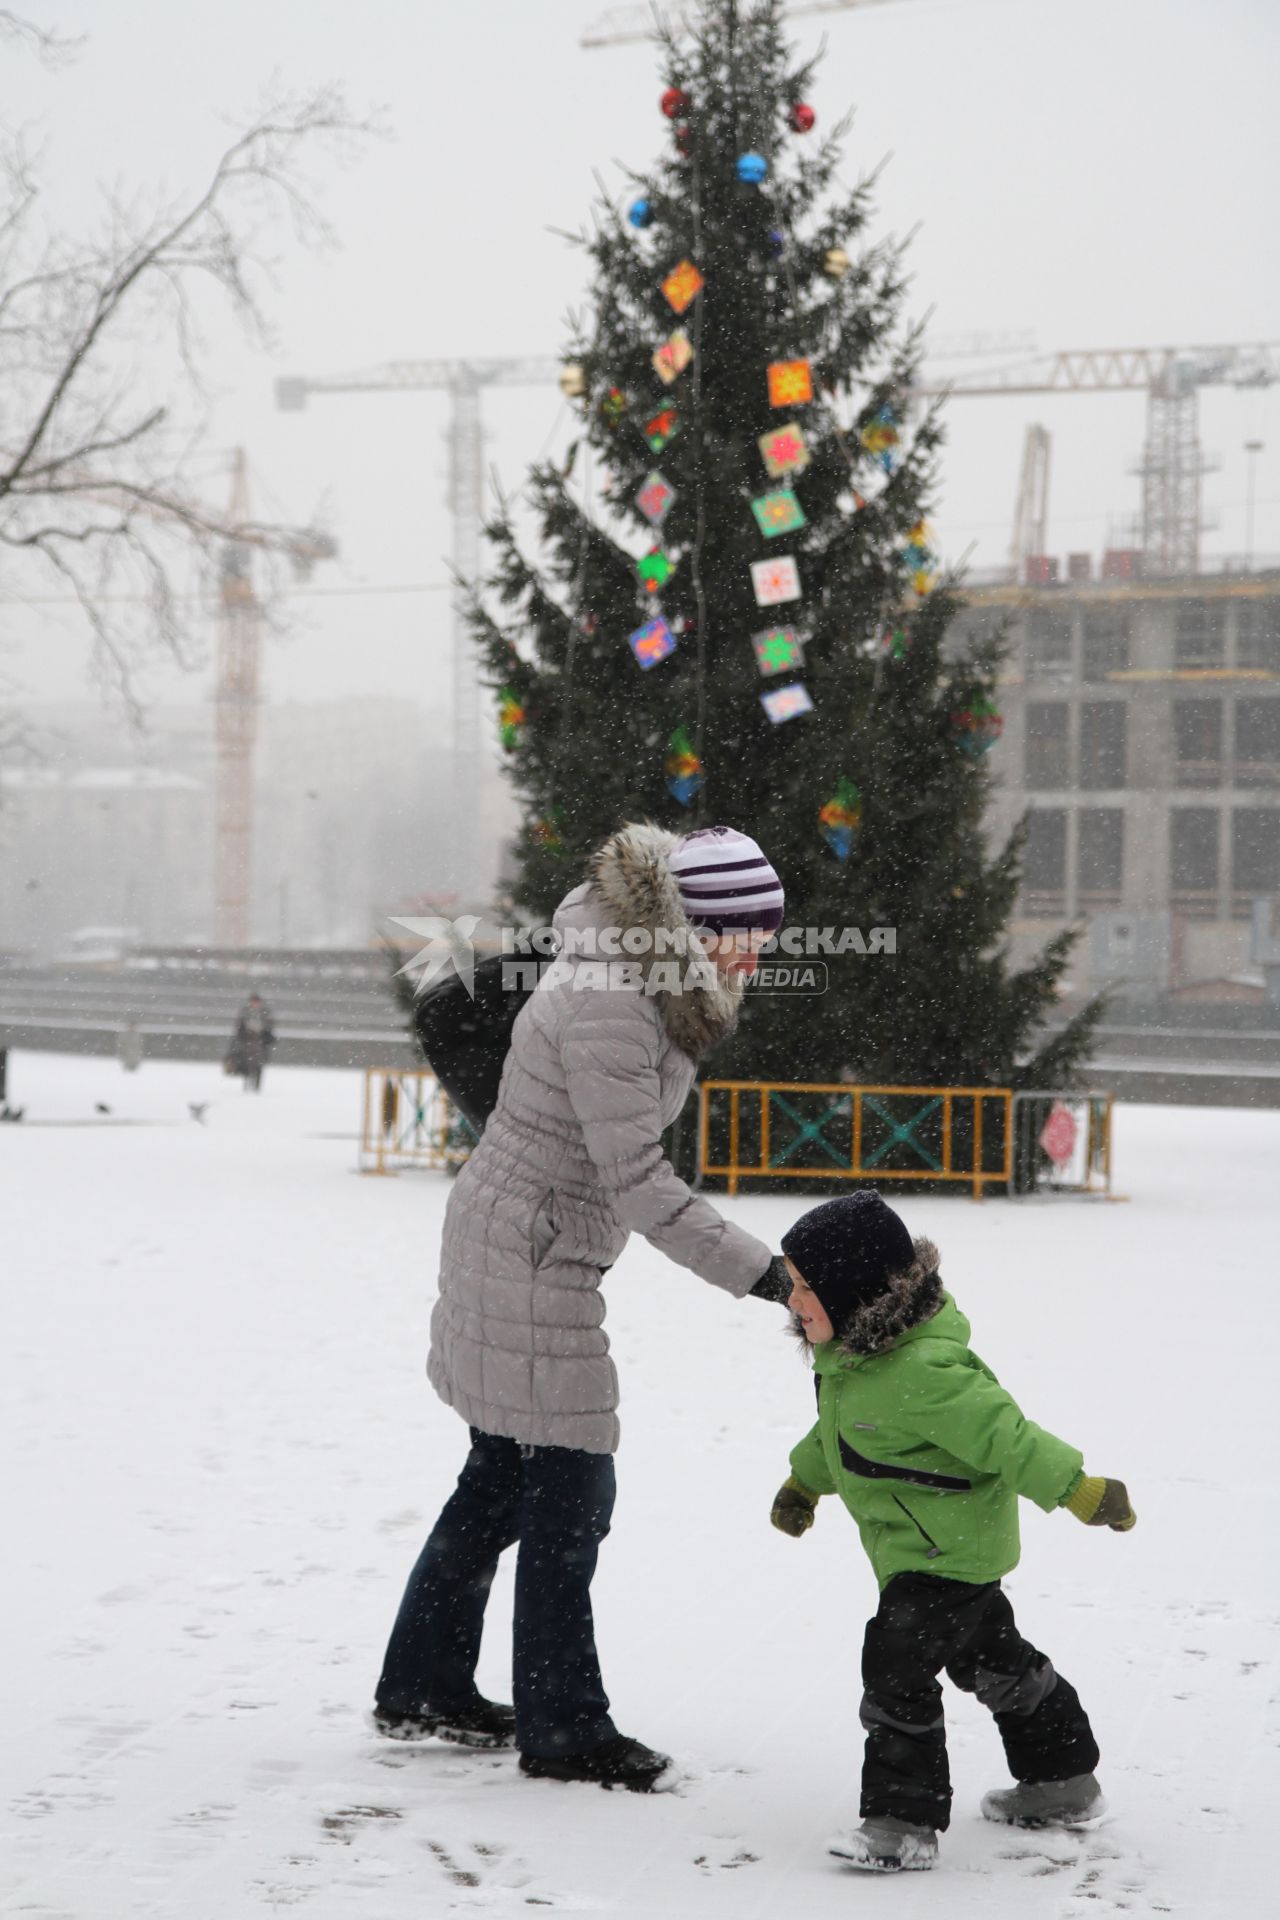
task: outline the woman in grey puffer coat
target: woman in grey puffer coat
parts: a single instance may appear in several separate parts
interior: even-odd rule
[[[691,1191],[662,1154],[660,1136],[686,1103],[700,1057],[733,1029],[756,950],[782,920],[782,884],[754,841],[723,827],[679,837],[646,824],[626,826],[595,853],[586,882],[568,895],[554,917],[561,957],[518,1016],[494,1112],[455,1185],[445,1216],[439,1298],[432,1315],[429,1380],[471,1428],[472,1453],[408,1583],[379,1684],[375,1720],[383,1731],[404,1738],[431,1732],[486,1745],[519,1744],[524,1772],[647,1788],[668,1762],[613,1728],[596,1660],[589,1587],[613,1505],[618,1383],[605,1332],[601,1279],[633,1232],[730,1295],[782,1300],[788,1286],[768,1248]],[[482,1700],[473,1681],[487,1595],[500,1551],[518,1539],[512,1710]]]

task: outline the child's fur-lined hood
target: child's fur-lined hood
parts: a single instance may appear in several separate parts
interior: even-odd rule
[[[904,1333],[934,1317],[942,1303],[942,1285],[939,1273],[940,1257],[936,1245],[925,1237],[914,1237],[914,1257],[910,1265],[892,1278],[887,1291],[871,1302],[856,1309],[836,1335],[836,1345],[851,1356],[868,1356],[885,1351]]]
[[[875,1300],[855,1310],[828,1346],[850,1357],[864,1358],[887,1351],[903,1334],[935,1317],[943,1303],[943,1290],[939,1272],[940,1256],[936,1245],[925,1237],[914,1237],[914,1257],[910,1265],[892,1277],[887,1290]],[[806,1358],[811,1358],[813,1350],[797,1316],[789,1315],[790,1329]]]
[[[597,849],[588,862],[586,886],[567,897],[557,918],[591,917],[602,925],[642,929],[652,936],[662,930],[670,936],[661,952],[654,950],[636,957],[646,982],[656,964],[675,965],[682,980],[689,965],[698,961],[711,974],[702,946],[680,900],[677,882],[666,861],[680,837],[650,822],[630,822]],[[691,1058],[698,1059],[732,1032],[741,1009],[742,982],[717,975],[678,993],[658,984],[652,990],[668,1035]]]

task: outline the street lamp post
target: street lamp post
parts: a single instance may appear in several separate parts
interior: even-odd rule
[[[1251,440],[1243,444],[1248,458],[1246,500],[1246,516],[1245,573],[1251,571],[1254,541],[1254,520],[1256,465],[1257,456],[1263,449],[1264,443],[1259,440]]]

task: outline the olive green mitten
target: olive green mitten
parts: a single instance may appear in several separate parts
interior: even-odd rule
[[[1118,1480],[1080,1475],[1062,1504],[1085,1524],[1092,1526],[1107,1526],[1116,1531],[1129,1531],[1137,1523],[1125,1484]]]
[[[776,1494],[770,1514],[772,1526],[797,1539],[813,1525],[817,1502],[820,1496],[813,1493],[792,1475]]]

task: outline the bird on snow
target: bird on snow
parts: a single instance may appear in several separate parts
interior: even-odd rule
[[[109,1115],[112,1110],[108,1104],[101,1102],[95,1102],[95,1111],[100,1114]]]
[[[198,1103],[188,1102],[188,1109],[192,1119],[199,1124],[204,1124],[204,1116],[209,1102],[202,1102]]]

